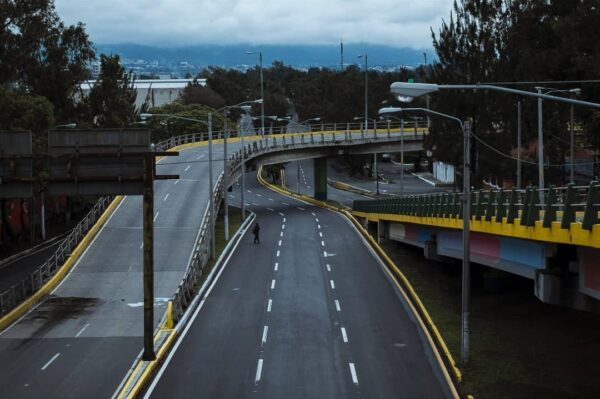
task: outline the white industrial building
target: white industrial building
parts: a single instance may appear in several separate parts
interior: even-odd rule
[[[156,107],[173,102],[178,99],[183,90],[194,79],[150,79],[148,80],[136,80],[133,85],[137,92],[136,105],[139,109],[146,101],[150,107]],[[81,90],[86,97],[89,93],[91,88],[96,84],[96,80],[87,80],[81,84]],[[206,79],[197,79],[202,86],[206,86]]]

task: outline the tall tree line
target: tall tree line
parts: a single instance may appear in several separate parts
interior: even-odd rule
[[[510,83],[505,86],[532,91],[538,86],[560,89],[581,88],[579,99],[599,102],[600,83],[542,83],[546,82],[590,80],[599,79],[600,44],[594,29],[600,24],[600,3],[596,0],[462,0],[455,2],[449,20],[444,22],[438,32],[432,31],[433,44],[439,59],[427,70],[427,77],[430,82],[453,84],[470,84],[492,82],[533,82],[528,84]],[[480,178],[491,176],[513,178],[516,168],[515,156],[517,147],[517,100],[515,96],[483,91],[460,93],[453,91],[443,91],[432,95],[432,108],[473,121],[474,133],[499,152],[494,151],[475,141],[472,152],[476,174]],[[564,164],[569,152],[569,127],[570,109],[568,105],[543,101],[546,176],[550,183],[563,184],[565,180]],[[525,183],[535,183],[537,179],[537,99],[523,99],[523,144]],[[458,127],[434,117],[428,144],[436,159],[459,164],[462,157]],[[575,107],[575,124],[578,134],[576,147],[588,149],[595,154],[597,176],[600,143],[598,131],[598,114],[586,108]]]

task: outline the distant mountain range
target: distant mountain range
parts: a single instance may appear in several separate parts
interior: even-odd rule
[[[157,61],[163,64],[185,62],[202,67],[213,65],[217,66],[230,67],[245,65],[255,65],[258,61],[258,57],[246,54],[246,51],[258,52],[262,50],[264,58],[263,62],[265,66],[271,65],[273,61],[282,61],[287,65],[299,67],[340,67],[340,45],[264,45],[259,47],[250,45],[200,45],[185,47],[165,48],[132,44],[106,44],[96,46],[98,53],[118,54],[123,58],[134,60],[142,59],[149,62]],[[367,53],[369,65],[388,67],[403,65],[413,67],[424,63],[424,51],[427,55],[427,62],[431,61],[435,55],[432,49],[397,48],[389,46],[355,43],[344,44],[344,64],[364,64],[362,60],[357,58],[359,54]]]

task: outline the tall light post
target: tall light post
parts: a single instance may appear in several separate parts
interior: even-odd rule
[[[401,167],[400,190],[400,195],[404,195],[404,118],[397,118],[393,116],[388,112],[385,116],[388,122],[388,131],[389,129],[389,123],[391,119],[399,120],[401,124],[400,136],[401,142],[401,161],[400,159]]]
[[[541,100],[548,100],[570,104],[588,107],[596,109],[600,109],[600,103],[596,103],[551,95],[542,93],[542,88],[537,88],[537,92],[532,92],[487,84],[471,84],[441,85],[429,83],[417,83],[395,82],[390,85],[391,92],[395,94],[399,101],[410,102],[413,98],[417,97],[441,90],[488,90],[501,92],[516,95],[522,97],[532,97],[538,99],[538,138],[540,146],[538,150],[539,156],[538,167],[540,198],[543,204],[543,197],[544,179],[543,172],[544,158],[543,154],[542,107]]]
[[[571,158],[570,171],[570,182],[573,184],[574,180],[574,126],[573,128],[574,120],[574,107],[572,103],[570,106],[570,154]],[[543,94],[560,93],[567,93],[577,97],[581,92],[581,88],[559,89],[544,87],[535,87],[538,93],[546,92]],[[542,100],[538,98],[538,140],[540,140],[539,152],[543,155],[542,128],[542,122],[543,118],[542,111]],[[543,167],[541,174],[542,178],[541,182],[543,183]]]
[[[257,53],[259,54],[260,76],[261,95],[261,99],[263,99],[263,102],[261,104],[261,129],[262,133],[261,133],[264,137],[264,131],[265,127],[264,120],[265,119],[264,112],[264,90],[263,69],[263,55],[261,50]],[[252,54],[256,54],[256,52],[246,51],[246,54],[250,55]]]
[[[263,98],[251,101],[246,101],[233,105],[224,107],[216,111],[219,112],[223,111],[224,134],[223,132],[224,142],[224,171],[223,180],[224,184],[223,188],[224,228],[224,235],[225,241],[229,241],[229,226],[228,203],[227,191],[229,183],[228,170],[227,145],[227,140],[229,135],[228,128],[228,114],[231,109],[236,109],[248,110],[251,105],[254,104],[263,103]],[[242,187],[241,192],[242,218],[244,214],[244,201],[245,179],[244,173],[242,173]],[[244,162],[242,162],[242,168],[244,168]]]
[[[143,113],[139,115],[142,119],[163,117],[169,119],[176,119],[190,122],[199,123],[206,125],[208,129],[208,144],[209,190],[209,220],[210,242],[210,258],[214,260],[216,255],[216,250],[215,218],[214,211],[215,209],[214,204],[212,159],[213,159],[212,152],[212,112],[207,112],[207,121],[171,114],[159,114]]]
[[[470,315],[470,226],[471,216],[470,185],[470,145],[471,125],[469,121],[462,122],[459,118],[424,108],[407,108],[387,107],[379,110],[379,114],[387,114],[399,112],[409,112],[413,111],[424,112],[445,118],[454,121],[459,124],[463,135],[463,193],[462,197],[463,219],[463,233],[462,286],[461,348],[461,356],[463,363],[469,362],[470,346],[470,325],[469,321]]]
[[[365,127],[365,133],[369,134],[368,133],[368,56],[366,53],[358,56],[359,59],[364,57],[365,79],[365,99],[364,97],[365,103],[364,119]]]

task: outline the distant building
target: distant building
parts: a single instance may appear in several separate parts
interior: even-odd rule
[[[134,86],[137,92],[136,107],[141,107],[147,100],[149,107],[156,107],[173,102],[179,98],[183,90],[194,79],[151,79],[149,80],[136,80]],[[80,87],[84,95],[88,95],[91,89],[96,83],[95,79],[81,83]],[[199,84],[206,86],[206,79],[198,79]]]

